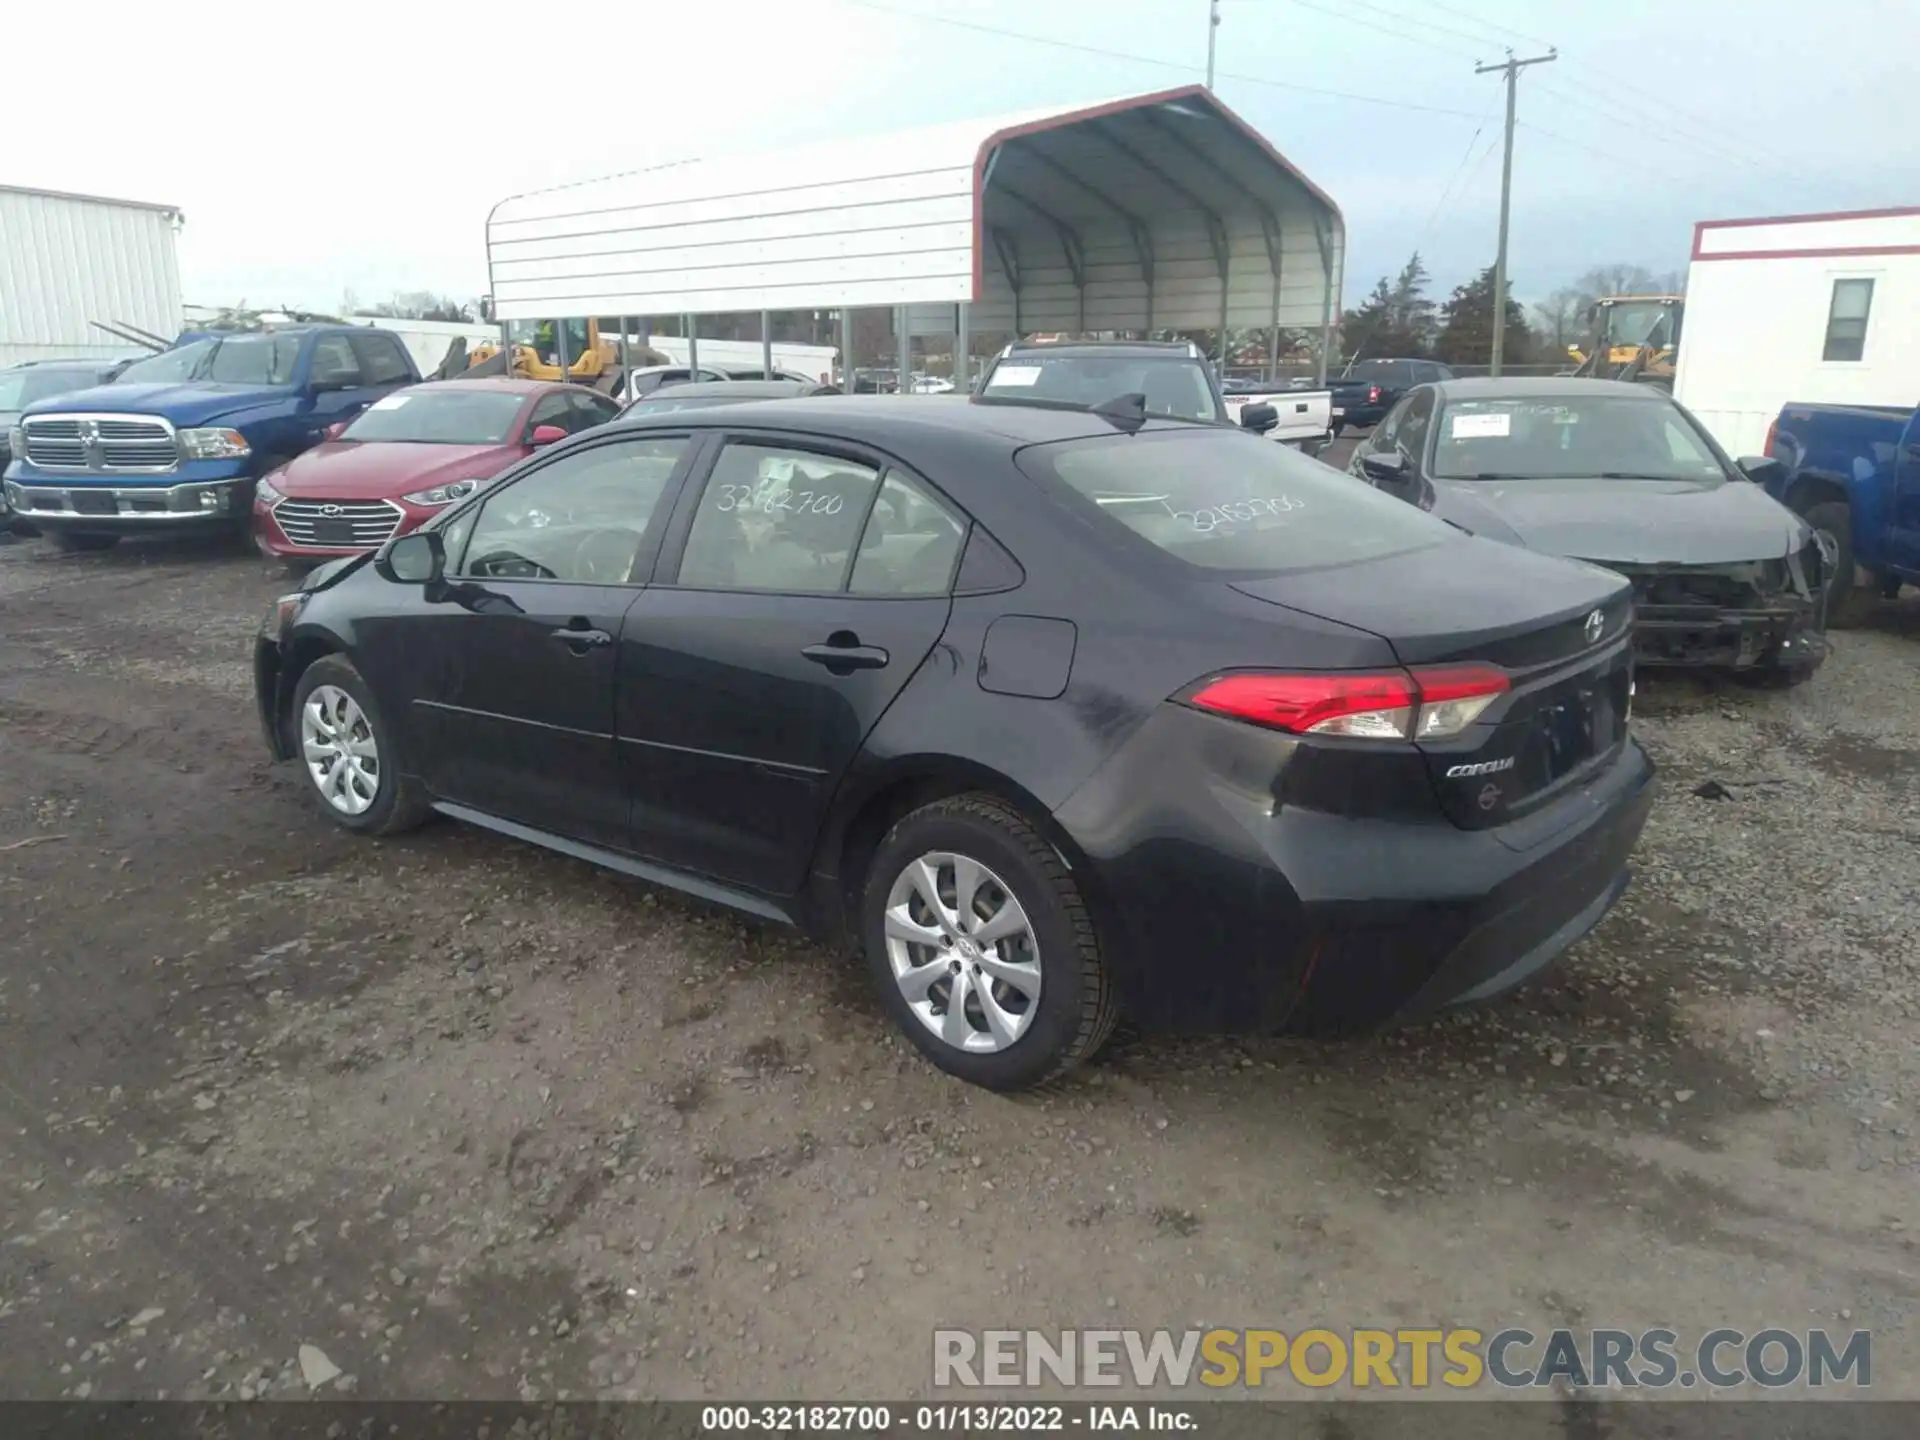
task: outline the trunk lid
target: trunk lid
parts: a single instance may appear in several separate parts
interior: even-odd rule
[[[1508,675],[1512,689],[1456,737],[1418,742],[1443,812],[1464,829],[1497,828],[1540,809],[1615,756],[1625,741],[1631,694],[1631,589],[1614,572],[1486,541],[1444,545],[1361,564],[1232,582],[1248,596],[1373,633],[1387,642],[1402,663],[1412,668],[1476,663],[1497,666]],[[1551,828],[1525,840],[1537,844]]]

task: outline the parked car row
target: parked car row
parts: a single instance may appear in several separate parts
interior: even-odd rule
[[[316,568],[274,606],[255,643],[256,698],[269,749],[300,766],[315,804],[346,829],[386,835],[440,812],[841,942],[864,953],[888,1012],[936,1065],[1001,1089],[1037,1083],[1092,1054],[1124,1011],[1146,1026],[1324,1033],[1364,1028],[1491,997],[1525,981],[1599,921],[1627,883],[1627,861],[1649,807],[1652,767],[1629,734],[1635,664],[1720,664],[1797,683],[1820,664],[1837,541],[1772,498],[1796,468],[1777,457],[1734,461],[1664,392],[1608,382],[1417,379],[1395,396],[1344,475],[1262,439],[1283,424],[1273,398],[1243,396],[1238,425],[1210,362],[1191,347],[1060,340],[1002,351],[972,396],[844,396],[801,378],[662,382],[625,407],[582,386],[501,379],[392,384],[312,431],[335,382],[324,326],[227,339],[134,384],[28,407],[10,483],[40,515],[85,536],[105,508],[78,501],[103,458],[122,523],[151,495],[243,493],[262,549]],[[309,427],[310,443],[246,480],[290,417]],[[167,421],[173,454],[123,428],[144,404]]]

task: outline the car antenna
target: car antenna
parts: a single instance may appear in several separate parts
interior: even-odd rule
[[[1138,432],[1147,420],[1146,399],[1144,392],[1130,392],[1116,396],[1092,408],[1092,413],[1106,420],[1117,429],[1130,435]]]

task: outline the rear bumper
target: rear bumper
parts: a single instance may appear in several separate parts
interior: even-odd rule
[[[1600,921],[1628,883],[1627,862],[1652,806],[1654,765],[1630,737],[1601,768],[1547,806],[1503,827],[1464,831],[1412,796],[1397,815],[1385,804],[1368,815],[1328,813],[1294,802],[1286,774],[1296,742],[1224,720],[1162,713],[1054,815],[1090,863],[1081,870],[1129,1013],[1147,1029],[1331,1034],[1362,1032],[1491,998],[1535,975]],[[1429,783],[1410,765],[1408,782]]]
[[[1635,611],[1635,663],[1642,668],[1709,668],[1743,670],[1757,668],[1811,668],[1823,663],[1830,646],[1818,627],[1817,605],[1799,603],[1763,609],[1722,610],[1685,606],[1642,606]]]

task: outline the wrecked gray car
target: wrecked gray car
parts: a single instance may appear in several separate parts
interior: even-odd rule
[[[1478,535],[1607,567],[1630,578],[1635,590],[1637,664],[1724,668],[1783,686],[1811,677],[1826,655],[1824,602],[1832,558],[1806,522],[1764,493],[1770,459],[1730,460],[1692,416],[1661,389],[1628,383],[1561,378],[1448,380],[1411,389],[1356,451],[1348,469],[1357,477]]]

